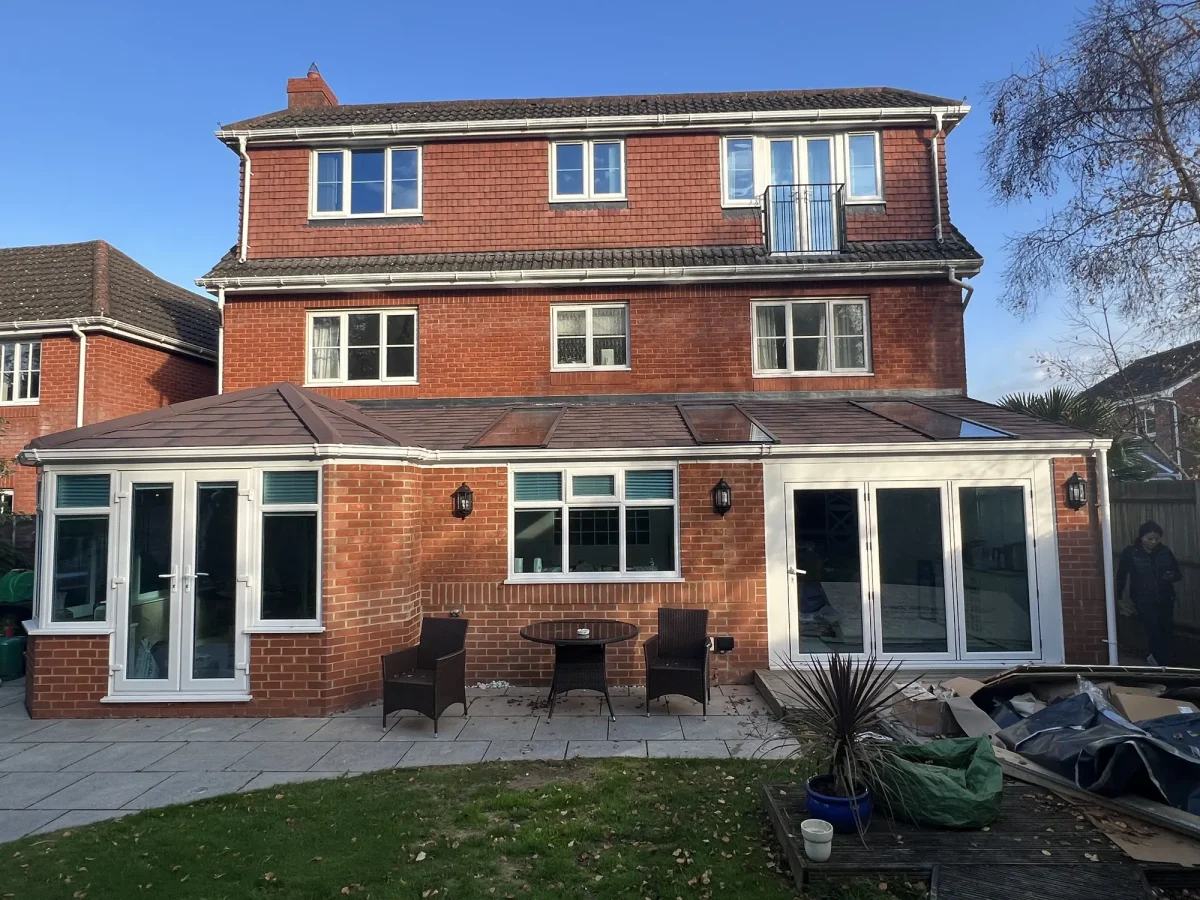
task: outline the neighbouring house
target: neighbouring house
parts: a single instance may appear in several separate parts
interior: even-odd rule
[[[36,437],[210,394],[216,389],[217,307],[211,299],[162,280],[103,240],[72,244],[0,248],[0,419],[0,457],[9,462],[12,473],[0,479],[0,512],[34,513],[37,507],[37,470],[12,464],[23,447]]]
[[[521,640],[517,629],[535,620],[583,617],[625,618],[651,634],[660,604],[708,608],[712,632],[734,636],[737,649],[714,662],[719,681],[746,681],[756,669],[832,651],[900,657],[928,669],[1108,660],[1112,605],[1103,560],[1106,440],[966,398],[963,316],[982,259],[950,221],[945,138],[969,111],[959,102],[893,88],[342,105],[316,70],[288,82],[288,109],[222,127],[217,135],[240,159],[239,243],[200,281],[223,309],[221,395],[32,440],[21,460],[42,470],[44,548],[30,655],[29,705],[32,716],[293,715],[328,713],[379,697],[379,654],[413,642],[423,614],[467,616],[469,678],[544,684],[550,651]],[[85,521],[95,550],[85,574],[56,562],[56,533]],[[643,680],[640,640],[610,653],[610,676],[626,684]],[[60,614],[74,600],[61,585],[82,576],[89,585],[92,619]]]
[[[1119,407],[1125,432],[1141,439],[1147,456],[1158,466],[1161,479],[1195,478],[1200,472],[1196,424],[1200,407],[1200,340],[1135,360],[1084,392],[1085,396],[1097,396],[1111,401]]]

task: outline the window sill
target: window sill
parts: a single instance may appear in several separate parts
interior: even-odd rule
[[[111,694],[101,698],[100,702],[106,704],[133,703],[153,703],[208,702],[212,703],[225,702],[246,702],[252,700],[252,694],[244,692],[216,693],[172,691],[168,692],[137,694]]]
[[[368,387],[411,386],[419,385],[419,380],[413,379],[375,380],[336,381],[304,381],[303,388],[345,388]]]
[[[639,577],[629,574],[613,577],[589,577],[578,575],[571,575],[564,577],[548,577],[544,575],[511,575],[502,582],[506,585],[521,585],[525,584],[542,585],[583,584],[635,584],[658,583],[684,583],[685,579],[679,576],[668,573],[662,573],[661,577]]]
[[[365,226],[394,225],[417,225],[424,224],[425,220],[421,212],[407,214],[401,214],[346,217],[309,217],[306,223],[306,227],[342,227]]]
[[[324,626],[319,624],[297,624],[293,625],[273,624],[262,624],[248,627],[242,631],[246,634],[311,634],[322,633],[326,630]]]
[[[559,199],[552,198],[549,202],[551,208],[555,210],[589,210],[612,209],[629,209],[628,199],[618,198],[590,200],[586,199],[579,200]]]
[[[761,209],[756,206],[752,207],[726,207],[722,209],[722,218],[727,219],[759,219],[761,216]]]
[[[631,366],[557,366],[551,365],[551,372],[554,374],[566,374],[570,373],[593,374],[606,374],[626,372],[631,372]]]
[[[881,198],[858,198],[852,199],[848,198],[844,201],[844,205],[848,207],[853,206],[877,206],[882,207],[886,206],[886,200]]]
[[[755,372],[752,377],[756,379],[799,378],[860,377],[874,377],[873,371],[867,370],[846,370],[842,371],[787,372]]]
[[[21,623],[29,636],[89,636],[112,635],[115,631],[115,626],[106,622],[100,622],[52,623],[43,627],[33,620]]]

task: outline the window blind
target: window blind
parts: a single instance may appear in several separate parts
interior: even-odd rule
[[[79,508],[92,507],[108,507],[110,503],[110,476],[106,474],[90,474],[86,475],[60,475],[57,480],[56,493],[56,506],[61,507]]]
[[[650,470],[648,471],[627,471],[625,477],[625,496],[627,500],[674,499],[674,485],[673,472],[669,470]]]
[[[615,492],[615,475],[578,475],[572,477],[572,491],[577,496],[613,496]]]
[[[318,502],[317,471],[264,472],[264,503],[273,505],[286,504],[314,504]]]
[[[562,487],[561,472],[519,472],[514,475],[514,496],[516,501],[558,501],[562,499]]]

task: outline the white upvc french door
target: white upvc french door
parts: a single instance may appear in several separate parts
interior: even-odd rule
[[[248,645],[244,632],[248,580],[246,576],[250,518],[248,474],[238,470],[200,470],[191,472],[155,471],[125,473],[117,496],[120,503],[116,625],[112,665],[114,694],[147,696],[180,694],[218,696],[246,691]]]

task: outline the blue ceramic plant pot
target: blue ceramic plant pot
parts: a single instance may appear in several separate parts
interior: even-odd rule
[[[856,797],[844,797],[837,794],[833,777],[828,775],[811,777],[806,783],[806,802],[808,816],[826,820],[832,825],[836,833],[855,833],[861,828],[865,830],[871,816],[873,805],[870,795],[865,789]]]

